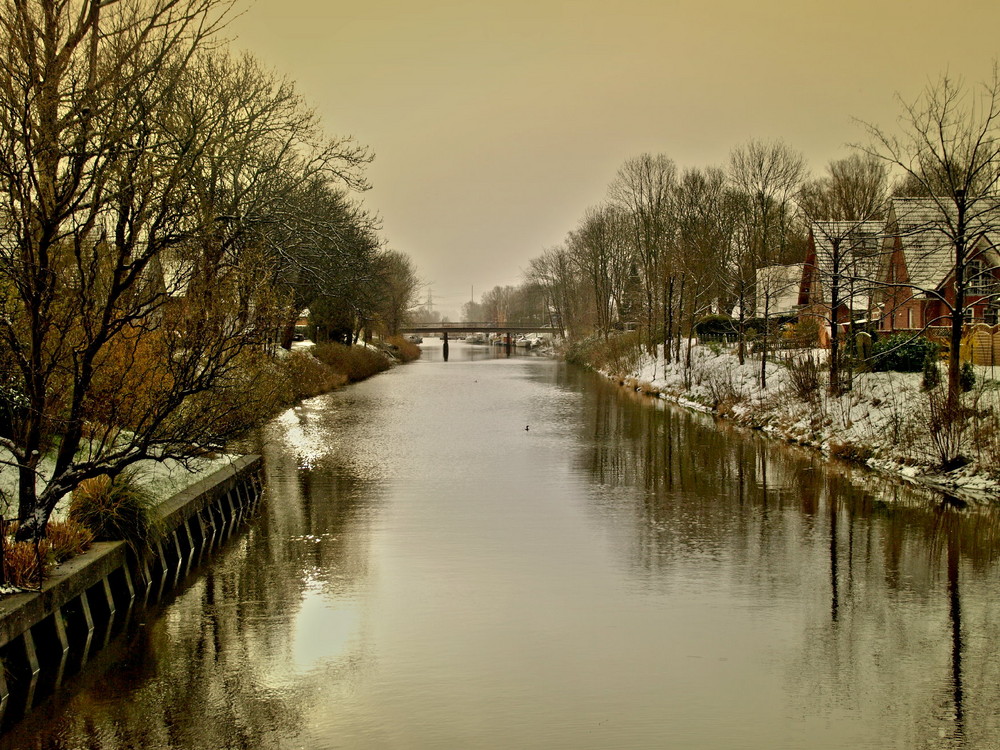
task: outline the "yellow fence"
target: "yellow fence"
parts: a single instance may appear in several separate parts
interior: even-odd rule
[[[1000,365],[1000,326],[988,326],[984,324],[976,324],[970,328],[963,338],[961,357],[962,361],[971,361],[974,365],[995,366]]]

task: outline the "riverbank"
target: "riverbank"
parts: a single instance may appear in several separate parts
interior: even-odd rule
[[[361,381],[386,370],[396,364],[410,362],[420,357],[420,348],[401,337],[397,336],[376,344],[348,346],[333,342],[316,344],[311,341],[295,342],[291,350],[279,350],[277,378],[286,397],[278,400],[276,413],[307,398],[314,397],[351,383]]]
[[[267,397],[259,405],[262,423],[304,400],[368,378],[397,364],[416,360],[420,355],[420,348],[398,337],[373,345],[346,346],[334,343],[315,345],[311,342],[297,342],[291,351],[282,350],[266,362]],[[163,461],[143,460],[134,465],[138,484],[144,491],[153,512],[176,496],[203,481],[206,477],[240,461],[242,456],[223,453],[208,453],[183,462],[172,460]],[[14,544],[11,533],[0,536],[4,565],[0,582],[0,598],[24,592],[22,579],[34,580],[38,551],[10,556]],[[17,479],[10,454],[0,448],[0,461],[5,462],[0,469],[0,516],[9,522],[16,513]],[[51,521],[62,522],[67,518],[71,497],[68,493],[52,513]],[[43,578],[55,574],[62,563],[51,554],[43,554]],[[53,470],[55,457],[45,456],[38,467],[43,474]],[[88,544],[82,541],[81,546],[84,551]]]
[[[768,362],[766,386],[760,387],[760,358],[748,358],[741,366],[734,350],[716,345],[692,345],[689,365],[686,349],[680,362],[664,362],[662,356],[650,356],[633,347],[597,342],[575,350],[572,358],[626,387],[691,408],[707,412],[787,441],[816,449],[822,453],[957,495],[968,502],[995,502],[1000,500],[1000,378],[993,368],[977,367],[975,387],[963,397],[967,418],[959,429],[932,431],[932,405],[930,395],[922,390],[921,373],[855,372],[849,391],[832,396],[823,385],[813,389],[803,388],[801,376],[791,364],[809,356],[818,366],[818,376],[822,378],[823,351],[791,354],[783,362]],[[947,450],[961,456],[961,466],[947,471],[941,468],[941,454]]]
[[[112,635],[124,629],[134,613],[162,599],[170,590],[182,584],[189,573],[221,546],[256,511],[264,486],[263,461],[260,456],[243,456],[197,481],[153,508],[155,534],[149,541],[148,548],[138,554],[124,541],[97,542],[83,553],[65,562],[34,591],[24,591],[0,599],[0,731],[4,731],[24,715],[40,705],[47,695],[58,690],[65,678],[82,669],[93,655],[109,644]]]

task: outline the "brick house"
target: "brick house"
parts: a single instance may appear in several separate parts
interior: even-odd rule
[[[873,297],[873,315],[878,318],[878,330],[886,332],[946,327],[950,324],[947,302],[954,302],[954,248],[947,228],[954,225],[954,215],[947,215],[941,204],[955,211],[946,201],[929,198],[894,198],[891,204],[886,223]],[[997,203],[985,210],[974,211],[970,217],[967,234],[966,293],[966,323],[985,323],[992,326],[998,324],[998,293],[1000,289],[1000,256],[996,248],[1000,219]]]
[[[798,287],[798,311],[800,320],[815,320],[819,322],[819,342],[824,347],[829,345],[831,326],[835,323],[845,328],[852,322],[868,321],[872,310],[873,280],[879,266],[883,243],[884,223],[875,221],[817,221],[810,225],[805,259]],[[834,295],[837,299],[837,310],[832,309]]]

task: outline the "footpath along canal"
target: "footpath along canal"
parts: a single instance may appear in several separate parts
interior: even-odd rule
[[[427,342],[422,360],[289,410],[245,447],[266,457],[268,490],[256,520],[165,602],[147,611],[51,700],[0,739],[0,747],[25,749],[228,748],[994,748],[1000,746],[1000,519],[993,509],[959,509],[945,500],[849,469],[687,411],[625,392],[602,379],[547,358],[514,356],[456,342],[444,363],[439,342]]]

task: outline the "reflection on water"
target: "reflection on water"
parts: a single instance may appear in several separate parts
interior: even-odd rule
[[[8,748],[655,747],[991,748],[1000,736],[1000,660],[994,652],[1000,618],[995,610],[1000,533],[996,512],[970,509],[843,467],[829,467],[815,456],[632,394],[557,363],[454,342],[446,364],[438,341],[426,343],[424,360],[286,412],[258,437],[270,476],[268,502],[250,532],[230,545],[209,569],[100,656],[65,692],[0,740]]]

